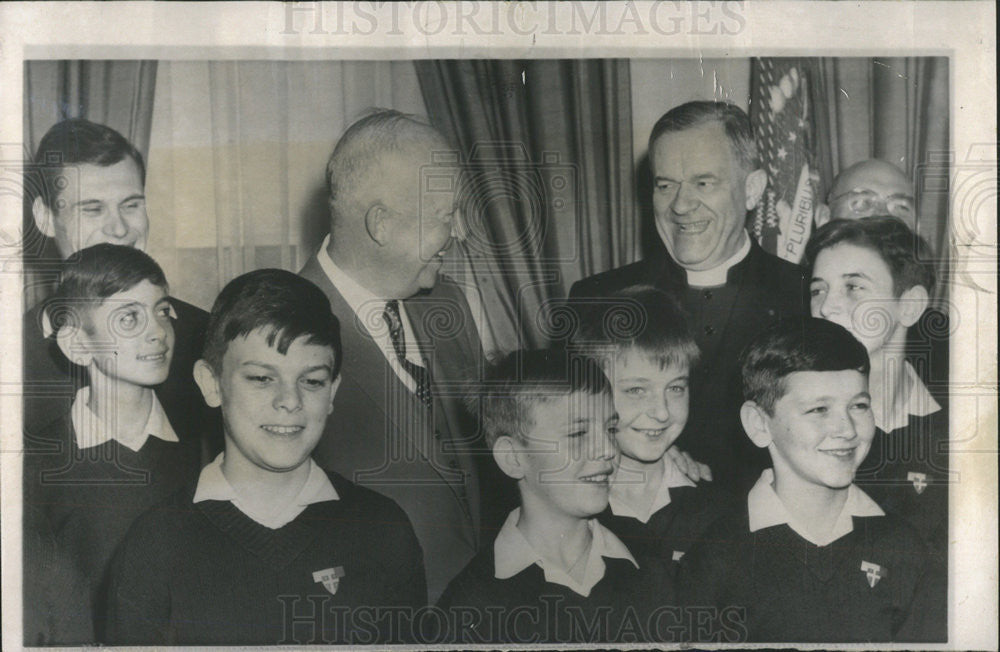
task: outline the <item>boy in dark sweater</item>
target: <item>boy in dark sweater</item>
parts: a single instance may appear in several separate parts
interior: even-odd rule
[[[522,644],[605,642],[626,643],[649,640],[650,615],[659,605],[673,605],[673,590],[665,565],[654,559],[637,561],[623,543],[594,518],[606,508],[615,453],[613,438],[614,416],[608,381],[595,361],[554,351],[520,351],[503,358],[488,375],[483,391],[472,400],[482,417],[485,436],[502,471],[517,481],[522,505],[511,512],[492,545],[480,552],[446,589],[438,605],[448,615],[453,639],[459,643]]]
[[[184,489],[137,520],[114,560],[109,597],[108,641],[123,644],[380,644],[408,642],[407,618],[427,600],[422,553],[407,517],[393,501],[320,469],[310,456],[322,434],[338,383],[340,352],[339,326],[323,293],[308,281],[283,270],[259,270],[236,278],[221,291],[210,316],[204,358],[195,365],[195,378],[209,406],[221,406],[225,428],[225,451],[202,470],[196,486]]]
[[[679,588],[689,607],[740,608],[739,631],[725,633],[723,641],[786,642],[873,642],[926,640],[927,632],[920,627],[942,616],[927,605],[927,552],[917,533],[901,520],[887,514],[852,482],[855,472],[867,453],[875,432],[868,387],[869,359],[863,346],[844,328],[819,318],[779,323],[756,338],[744,353],[742,367],[745,402],[741,409],[742,424],[755,445],[768,448],[773,464],[751,490],[739,518],[716,522],[706,535],[706,541],[693,548],[680,563]]]
[[[622,539],[632,552],[678,561],[712,522],[734,509],[734,498],[710,484],[693,480],[677,460],[674,442],[684,428],[688,417],[690,372],[697,363],[700,353],[677,303],[668,295],[650,286],[637,286],[615,293],[614,309],[631,311],[636,317],[611,326],[597,303],[584,313],[578,347],[600,361],[611,382],[618,421],[615,437],[620,454],[611,480],[609,507],[599,516],[602,523]]]
[[[67,359],[86,369],[89,384],[79,389],[68,413],[52,415],[52,421],[27,442],[24,459],[24,640],[27,645],[86,644],[98,641],[97,626],[104,618],[103,598],[110,559],[135,518],[197,476],[199,465],[199,445],[187,432],[175,432],[153,389],[167,379],[171,363],[174,338],[166,278],[158,265],[145,253],[127,246],[101,244],[80,250],[66,266],[59,286],[43,308],[47,330]]]
[[[860,468],[855,481],[887,511],[905,519],[923,536],[941,569],[946,568],[948,532],[949,437],[947,412],[932,396],[906,357],[907,332],[925,313],[934,281],[929,247],[901,221],[891,216],[829,222],[814,234],[807,247],[807,261],[811,269],[812,314],[845,326],[865,347],[871,359],[871,394],[877,432],[870,451]]]

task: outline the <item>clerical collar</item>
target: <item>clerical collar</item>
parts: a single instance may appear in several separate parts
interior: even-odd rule
[[[740,249],[731,257],[719,265],[709,270],[685,270],[689,287],[717,287],[726,285],[728,272],[730,268],[742,261],[749,253],[751,248],[750,235],[744,231],[744,242]]]

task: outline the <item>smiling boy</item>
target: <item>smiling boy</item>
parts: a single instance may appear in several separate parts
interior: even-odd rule
[[[175,432],[153,389],[167,379],[175,343],[167,284],[161,268],[146,254],[129,246],[101,244],[80,250],[64,270],[61,283],[43,309],[48,332],[67,359],[85,369],[90,383],[78,390],[70,410],[26,440],[24,475],[25,644],[94,644],[104,615],[103,590],[110,558],[135,518],[196,476],[199,466],[199,446],[189,432]]]
[[[414,608],[424,604],[426,592],[421,551],[406,515],[392,501],[320,468],[310,456],[323,432],[339,380],[340,351],[339,326],[322,292],[308,281],[282,270],[259,270],[236,278],[221,291],[210,317],[204,358],[195,365],[195,377],[208,405],[222,407],[226,450],[201,471],[196,487],[186,488],[139,519],[117,555],[110,588],[109,641],[116,643],[169,644],[288,644],[405,642],[407,635],[387,622],[382,607]],[[356,621],[358,607],[368,610],[364,618]]]
[[[456,617],[454,636],[461,643],[523,644],[528,643],[636,642],[648,638],[646,618],[655,604],[671,604],[672,587],[662,565],[653,560],[638,562],[620,540],[594,518],[607,507],[615,451],[613,442],[614,414],[608,381],[595,362],[554,351],[519,351],[504,358],[489,372],[483,392],[472,401],[482,414],[485,436],[502,471],[517,481],[522,504],[508,516],[492,545],[480,552],[448,586],[438,605]]]
[[[807,260],[811,267],[812,315],[838,323],[851,332],[867,349],[872,362],[871,391],[877,433],[871,451],[860,468],[857,481],[883,508],[904,518],[921,533],[942,565],[947,563],[948,520],[948,413],[932,396],[912,365],[905,359],[908,330],[916,324],[928,306],[934,281],[928,246],[906,226],[893,217],[873,217],[859,220],[830,222],[814,234],[807,247]]]
[[[618,421],[615,438],[620,453],[610,488],[609,507],[601,514],[600,521],[620,537],[633,552],[660,557],[668,561],[680,559],[713,521],[727,513],[733,497],[708,483],[691,480],[674,457],[674,443],[688,422],[690,374],[700,355],[679,305],[667,294],[649,286],[637,286],[615,293],[609,309],[634,313],[635,319],[609,327],[606,320],[609,312],[592,303],[585,312],[578,347],[601,360],[611,382]]]
[[[853,483],[854,474],[867,453],[875,432],[868,386],[869,361],[863,346],[840,326],[818,319],[780,323],[754,340],[743,355],[742,369],[745,398],[740,417],[751,441],[769,451],[774,467],[765,471],[747,497],[746,508],[737,519],[718,521],[706,535],[706,542],[693,548],[681,562],[679,581],[686,605],[716,608],[735,606],[743,610],[741,638],[748,641],[825,642],[927,640],[922,626],[944,615],[926,610],[927,553],[917,534],[907,524],[887,514]]]

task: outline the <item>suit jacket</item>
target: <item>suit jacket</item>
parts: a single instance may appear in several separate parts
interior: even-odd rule
[[[170,301],[177,316],[172,322],[175,335],[174,351],[167,381],[155,387],[156,394],[172,426],[180,437],[201,438],[203,463],[214,458],[214,454],[222,450],[221,412],[207,407],[193,377],[193,365],[201,356],[208,316],[207,312],[171,296]],[[33,434],[41,431],[58,416],[68,412],[77,390],[89,382],[85,368],[70,363],[62,353],[54,339],[43,337],[41,318],[42,301],[26,313],[23,322],[23,429],[29,443]]]
[[[738,413],[743,401],[738,357],[749,341],[769,324],[780,318],[807,314],[806,291],[807,284],[799,267],[768,254],[751,238],[751,250],[745,258],[729,270],[726,285],[721,288],[692,288],[688,286],[686,272],[662,249],[653,257],[581,280],[571,287],[570,300],[601,298],[638,283],[652,285],[675,297],[688,314],[694,337],[702,352],[701,361],[691,376],[691,406],[688,424],[677,442],[680,447],[712,468],[715,482],[735,491],[747,490],[769,463],[766,451],[755,448],[743,432]]]
[[[319,464],[396,501],[408,514],[423,549],[431,604],[436,600],[449,582],[478,551],[483,514],[480,496],[480,471],[487,461],[474,420],[465,411],[461,401],[468,381],[478,377],[483,355],[468,304],[457,285],[442,277],[431,293],[406,300],[405,307],[417,341],[433,347],[427,364],[432,376],[433,407],[429,410],[394,372],[376,342],[329,279],[314,254],[299,274],[317,285],[330,299],[332,311],[340,321],[343,350],[342,379],[324,435],[313,455]]]

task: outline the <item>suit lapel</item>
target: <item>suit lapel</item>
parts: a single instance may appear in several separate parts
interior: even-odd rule
[[[377,405],[381,406],[394,431],[409,439],[421,456],[450,484],[455,480],[436,464],[431,433],[432,429],[427,412],[420,401],[403,383],[389,365],[381,350],[340,293],[331,282],[313,254],[299,275],[316,284],[330,300],[332,313],[339,318],[344,359],[341,374],[351,379]]]

